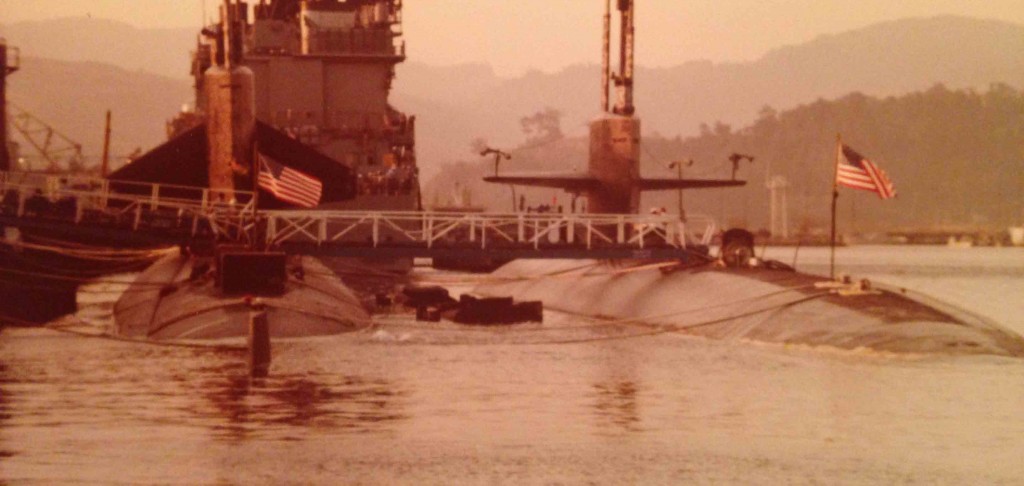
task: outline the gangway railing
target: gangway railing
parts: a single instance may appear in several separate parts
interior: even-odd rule
[[[81,175],[56,175],[27,172],[0,172],[0,209],[3,215],[17,217],[126,228],[136,231],[177,229],[179,233],[195,236],[201,233],[221,238],[242,239],[251,231],[253,192],[231,191],[234,200],[223,202],[222,192],[206,188],[168,184],[153,184],[113,180]]]
[[[576,246],[588,249],[605,246],[633,247],[642,249],[650,246],[684,248],[692,244],[709,245],[717,229],[714,219],[692,215],[685,223],[670,215],[621,215],[599,214],[519,213],[391,212],[365,211],[263,211],[259,213],[259,220],[265,223],[265,240],[268,246],[302,243],[319,246],[357,242],[375,247],[413,245],[431,248],[456,245],[484,249],[512,246],[539,249],[556,246]]]
[[[465,251],[480,255],[490,252],[551,258],[570,253],[581,258],[591,255],[637,255],[629,250],[657,249],[653,254],[664,255],[696,245],[709,245],[718,228],[712,218],[692,215],[685,222],[672,215],[535,213],[421,212],[309,210],[254,210],[252,192],[234,191],[232,202],[221,202],[223,194],[206,188],[109,180],[87,176],[0,172],[0,223],[66,228],[71,224],[81,232],[131,232],[139,238],[183,245],[200,240],[245,243],[261,249],[278,249],[305,254],[414,255],[426,256]]]

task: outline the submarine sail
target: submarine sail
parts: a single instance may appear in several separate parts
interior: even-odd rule
[[[610,58],[611,0],[606,3],[604,22],[601,91],[601,115],[589,124],[589,162],[587,173],[558,173],[497,175],[483,178],[486,182],[530,186],[560,188],[574,194],[586,196],[589,212],[619,214],[638,212],[641,191],[729,187],[742,186],[746,182],[734,180],[642,178],[640,174],[641,120],[637,117],[634,103],[635,25],[635,0],[616,0],[620,20],[619,62],[617,73],[610,73]],[[609,82],[614,84],[615,104],[610,107]]]

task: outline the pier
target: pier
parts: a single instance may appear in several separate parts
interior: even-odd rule
[[[687,260],[711,243],[717,227],[711,218],[691,217],[685,223],[670,215],[531,213],[496,213],[419,211],[339,211],[327,209],[297,210],[260,210],[253,206],[257,198],[251,193],[235,191],[232,202],[223,202],[208,188],[122,182],[93,177],[0,172],[0,226],[59,233],[73,239],[117,241],[133,244],[204,246],[212,244],[242,244],[257,249],[316,256],[466,258],[509,258],[628,259],[665,258]]]

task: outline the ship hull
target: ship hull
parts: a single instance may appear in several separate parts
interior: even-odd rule
[[[851,350],[862,349],[899,353],[983,354],[1024,357],[1024,339],[983,318],[949,306],[912,297],[896,289],[835,289],[828,280],[786,270],[717,268],[711,265],[685,269],[635,263],[588,261],[537,261],[517,260],[494,272],[492,282],[475,288],[475,293],[490,296],[511,296],[518,300],[543,300],[546,308],[593,318],[605,319],[643,328],[639,335],[653,331],[678,332],[724,340],[743,340],[790,345],[821,346]]]
[[[0,323],[27,326],[42,325],[58,317],[75,312],[78,286],[83,282],[110,274],[139,271],[151,263],[162,250],[137,247],[113,249],[114,242],[98,238],[81,238],[70,242],[67,236],[58,231],[26,230],[0,226]]]
[[[114,306],[116,333],[127,338],[156,340],[213,339],[248,337],[249,323],[255,306],[252,300],[244,296],[223,295],[218,289],[213,275],[205,270],[206,261],[192,256],[174,255],[161,259],[141,274]],[[360,329],[369,324],[369,317],[354,293],[325,267],[314,259],[304,257],[291,261],[284,293],[278,296],[260,297],[258,305],[265,309],[269,320],[271,337],[282,338],[332,335]]]
[[[1,248],[0,253],[0,325],[27,326],[39,325],[66,314],[75,312],[77,308],[76,301],[77,283],[41,275],[39,266],[32,263],[33,256],[15,253],[7,248]]]

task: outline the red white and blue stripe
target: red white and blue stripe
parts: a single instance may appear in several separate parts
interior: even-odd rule
[[[311,176],[294,169],[284,166],[259,155],[260,167],[258,178],[258,186],[273,195],[279,200],[302,207],[311,208],[319,205],[322,194],[323,186],[321,181]]]
[[[892,183],[885,172],[867,159],[846,145],[841,145],[838,156],[836,178],[836,185],[877,193],[881,199],[888,199],[896,196],[896,192]]]

